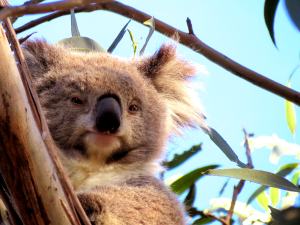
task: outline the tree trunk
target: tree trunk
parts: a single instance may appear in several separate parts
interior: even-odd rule
[[[8,208],[13,208],[20,218],[23,224],[28,225],[45,225],[43,224],[63,225],[80,224],[74,218],[72,214],[72,210],[68,202],[61,185],[54,166],[42,136],[38,128],[30,105],[14,58],[2,26],[0,24],[0,130],[0,171],[3,178],[1,182],[4,187],[8,197],[5,203],[9,203]],[[9,214],[13,216],[11,210]]]

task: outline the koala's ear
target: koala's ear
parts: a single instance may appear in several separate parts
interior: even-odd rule
[[[189,84],[189,78],[196,74],[196,68],[191,64],[179,58],[176,54],[176,48],[172,45],[163,45],[153,56],[140,60],[137,67],[139,71],[151,80],[158,93],[161,94],[167,105],[171,121],[170,128],[178,131],[178,128],[185,126],[190,126],[192,127],[197,126],[206,127],[204,115],[202,114],[201,105],[195,96],[197,96]]]
[[[23,52],[27,63],[33,77],[37,77],[41,76],[47,72],[51,66],[53,66],[59,59],[59,52],[56,47],[49,45],[46,41],[42,40],[35,40],[33,41],[26,41],[22,46]]]

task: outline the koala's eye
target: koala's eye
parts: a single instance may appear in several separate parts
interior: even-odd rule
[[[140,110],[140,108],[136,103],[135,105],[134,103],[130,105],[129,108],[129,112],[134,113]]]
[[[78,97],[73,97],[72,96],[71,101],[74,105],[83,105],[83,100]]]

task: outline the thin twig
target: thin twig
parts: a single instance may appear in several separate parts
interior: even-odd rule
[[[225,220],[226,221],[226,225],[230,225],[231,220],[234,212],[234,208],[239,194],[242,190],[244,186],[245,182],[244,180],[240,180],[237,186],[234,186],[234,189],[232,197],[231,205]],[[251,152],[248,139],[249,136],[245,129],[243,129],[244,135],[244,140],[245,138],[244,145],[246,153],[247,161],[247,167],[252,169],[253,168],[254,168],[252,159],[251,154]]]
[[[195,35],[193,29],[192,23],[189,17],[187,17],[186,21],[188,29],[189,34],[191,35]]]
[[[246,155],[248,164],[248,168],[252,168],[250,169],[254,168],[254,167],[251,155],[251,150],[249,144],[249,135],[245,129],[243,129],[244,137],[244,144],[246,151]]]
[[[226,217],[225,222],[226,220],[226,225],[230,225],[231,224],[231,220],[234,212],[234,208],[237,200],[237,198],[242,189],[243,189],[245,182],[244,180],[240,180],[237,186],[234,186],[234,189],[231,202],[230,208]]]
[[[0,20],[4,20],[5,18],[22,16],[25,14],[32,14],[45,13],[60,10],[70,10],[71,8],[78,7],[92,3],[107,2],[113,1],[111,0],[66,0],[64,1],[58,1],[50,3],[33,4],[31,3],[25,4],[18,6],[8,6],[1,9],[0,14]]]
[[[300,93],[294,90],[272,80],[238,63],[226,56],[207,45],[194,35],[189,34],[179,30],[155,18],[155,30],[167,36],[171,37],[177,34],[179,38],[179,42],[184,45],[201,54],[210,60],[237,76],[250,82],[255,85],[282,97],[300,106]],[[95,4],[75,9],[75,12],[88,12],[96,10],[108,10],[132,19],[141,23],[151,18],[151,16],[134,8],[118,2],[111,2],[109,3]],[[60,16],[70,14],[69,10],[64,11],[59,11],[32,21],[16,29],[17,32],[21,32],[44,22],[49,21]]]
[[[218,221],[223,225],[227,225],[225,220],[222,218],[218,217],[211,213],[207,212],[202,214],[204,214],[204,215],[217,221]]]
[[[207,217],[215,220],[220,222],[222,225],[226,225],[226,221],[223,218],[215,216],[215,215],[210,212],[206,212],[201,210],[199,210],[195,208],[190,209],[192,210],[192,215],[198,215],[202,217]]]

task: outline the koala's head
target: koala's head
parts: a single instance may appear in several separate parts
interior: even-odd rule
[[[105,53],[79,53],[69,51],[60,47],[50,45],[43,41],[31,41],[24,44],[25,56],[38,94],[53,138],[65,155],[69,157],[82,158],[94,160],[102,164],[118,163],[147,162],[159,157],[169,134],[183,126],[199,125],[203,124],[203,117],[199,111],[196,103],[192,102],[189,95],[189,89],[186,84],[188,78],[194,74],[194,68],[189,64],[176,56],[175,48],[170,45],[164,45],[152,57],[129,60],[123,60]]]

